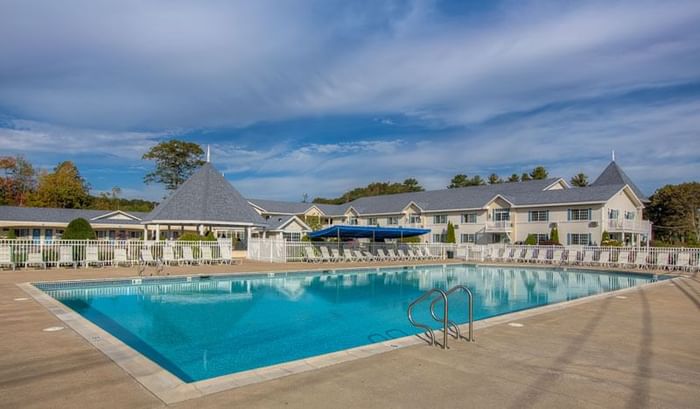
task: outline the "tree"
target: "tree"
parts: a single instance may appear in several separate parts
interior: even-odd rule
[[[578,173],[578,174],[572,177],[570,181],[571,185],[573,186],[580,187],[584,187],[588,186],[588,176],[583,173]]]
[[[700,215],[698,211],[700,207],[700,182],[691,182],[674,185],[667,185],[657,190],[650,198],[650,203],[647,209],[649,218],[652,222],[656,239],[667,243],[688,245],[697,243],[700,236]]]
[[[163,183],[168,190],[175,190],[194,173],[194,171],[205,163],[202,157],[204,153],[201,147],[195,143],[182,141],[173,139],[173,140],[162,142],[152,147],[147,153],[143,155],[143,159],[156,161],[155,170],[147,174],[144,178],[145,184],[156,183]]]
[[[62,236],[62,239],[67,240],[94,240],[96,236],[94,231],[92,227],[88,221],[82,218],[78,218],[71,221],[66,228]]]
[[[523,172],[520,178],[522,182],[532,180],[531,176],[526,172],[524,172],[524,174]]]
[[[536,166],[529,175],[532,179],[536,180],[540,180],[545,179],[548,177],[548,173],[546,169],[542,166]]]
[[[455,188],[459,188],[469,186],[469,179],[467,175],[463,174],[457,174],[451,179],[450,184],[446,187],[449,189]]]
[[[559,239],[558,228],[555,224],[551,229],[550,233],[550,237],[549,240],[553,243],[558,245],[559,243],[560,245]]]
[[[503,183],[503,181],[497,174],[493,173],[488,177],[488,183],[491,184],[498,184]]]
[[[520,181],[520,177],[516,174],[514,173],[505,181],[508,183],[518,182]]]
[[[302,203],[308,203],[308,193],[303,193],[302,196]]]
[[[42,207],[69,208],[87,208],[90,203],[89,186],[86,181],[82,178],[76,166],[70,161],[66,161],[57,165],[52,173],[45,172],[41,173],[36,191],[30,195],[29,204],[33,206]]]
[[[31,164],[21,156],[6,156],[0,158],[0,170],[4,173],[0,177],[0,205],[10,205],[21,206],[25,205],[31,192],[35,189],[36,183],[36,173]]]
[[[347,203],[362,197],[383,195],[410,192],[416,192],[425,190],[418,182],[417,179],[409,178],[402,183],[380,182],[374,182],[369,184],[365,187],[357,188],[350,190],[339,197],[330,199],[326,198],[314,198],[313,203],[328,204],[342,204]]]
[[[447,187],[448,189],[465,187],[472,186],[477,186],[487,184],[479,175],[475,175],[474,177],[470,178],[464,174],[457,174],[451,179],[451,183]]]
[[[451,222],[448,222],[446,236],[446,243],[456,243],[456,238],[454,226]]]

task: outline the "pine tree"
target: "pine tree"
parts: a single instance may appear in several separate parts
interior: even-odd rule
[[[448,222],[447,229],[446,239],[446,243],[456,243],[456,238],[454,226],[451,222]]]

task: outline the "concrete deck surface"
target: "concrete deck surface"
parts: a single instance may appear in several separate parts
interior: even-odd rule
[[[478,331],[476,344],[452,342],[450,350],[444,351],[427,346],[411,347],[288,377],[235,389],[171,405],[178,408],[273,407],[310,408],[347,407],[376,408],[541,408],[657,408],[700,408],[700,277],[695,273],[673,282],[664,282],[625,293],[624,298],[612,296],[519,320],[523,327],[499,325]],[[166,405],[70,328],[57,332],[42,332],[43,328],[62,324],[58,319],[33,300],[14,301],[27,296],[15,283],[31,281],[132,276],[135,269],[107,268],[83,270],[61,269],[42,271],[0,272],[0,408],[158,408]],[[304,269],[305,264],[279,265],[247,262],[241,266],[223,266],[171,269],[171,274]]]

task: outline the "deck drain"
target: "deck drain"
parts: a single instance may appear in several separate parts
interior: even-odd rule
[[[14,298],[14,301],[25,301],[30,299],[26,297],[21,297],[19,298]]]
[[[519,328],[524,326],[523,324],[519,323],[508,323],[508,326],[515,327]]]
[[[629,297],[625,296],[617,295],[619,296],[617,296],[614,298],[621,299],[626,299]]]
[[[41,331],[48,332],[53,332],[60,331],[66,328],[62,326],[54,326],[52,327],[45,328]]]

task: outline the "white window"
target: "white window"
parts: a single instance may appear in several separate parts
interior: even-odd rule
[[[617,220],[619,217],[619,210],[615,209],[609,209],[608,214],[608,218],[612,220]]]
[[[292,241],[294,242],[301,241],[301,233],[299,232],[283,232],[283,237],[285,241]]]
[[[464,234],[461,234],[461,243],[475,243],[476,235],[472,233],[468,233]]]
[[[591,220],[591,209],[568,209],[568,220],[571,221],[582,221]]]
[[[433,222],[433,224],[446,224],[447,222],[447,215],[434,215]]]
[[[348,217],[348,224],[351,225],[359,225],[357,217]]]
[[[446,242],[447,234],[445,233],[441,233],[443,234],[433,234],[433,242],[438,243],[444,243]]]
[[[421,217],[417,215],[411,215],[409,219],[410,224],[420,224],[421,222]]]
[[[624,216],[626,220],[634,220],[635,218],[636,212],[632,211],[626,211]]]
[[[568,233],[567,236],[567,245],[591,245],[591,235],[587,233]]]
[[[533,211],[529,211],[529,213],[528,218],[530,222],[545,222],[549,221],[549,211],[547,210],[535,210]]]
[[[378,221],[376,217],[371,217],[369,218],[368,219],[368,225],[373,225],[371,226],[378,225]]]
[[[398,225],[399,223],[399,217],[397,216],[389,216],[391,217],[387,217],[387,224],[390,225]]]
[[[509,221],[510,219],[510,210],[508,209],[494,209],[492,215],[494,221]]]
[[[477,215],[474,211],[470,213],[466,213],[462,215],[462,223],[469,224],[473,224],[477,223]]]

